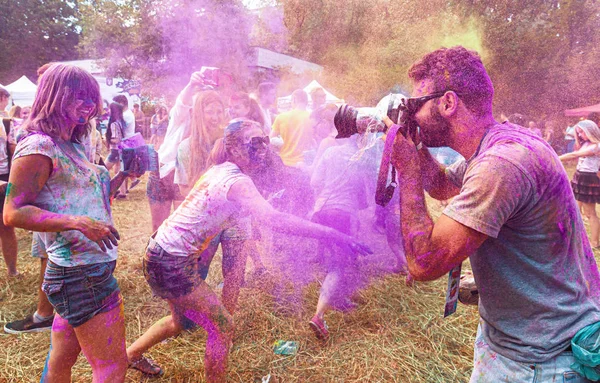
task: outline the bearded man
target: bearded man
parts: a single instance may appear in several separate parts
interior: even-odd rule
[[[401,214],[401,227],[409,270],[415,279],[424,281],[438,279],[469,257],[480,296],[479,308],[481,319],[475,343],[474,366],[471,382],[588,382],[569,367],[575,361],[570,341],[579,330],[600,321],[600,274],[565,171],[553,149],[539,137],[525,129],[509,123],[497,123],[492,114],[493,86],[478,54],[461,47],[439,49],[424,56],[408,70],[413,84],[413,101],[421,105],[413,116],[421,130],[415,141],[396,135],[391,161],[398,171]],[[467,159],[447,168],[436,162],[424,147],[449,146]],[[436,199],[453,199],[435,223],[428,214],[423,189]]]

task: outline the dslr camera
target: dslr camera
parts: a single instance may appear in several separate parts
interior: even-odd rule
[[[358,108],[345,104],[340,107],[334,118],[334,124],[338,132],[337,138],[347,138],[357,133],[372,132],[370,133],[381,132],[387,133],[387,127],[383,122],[383,118],[386,114],[394,124],[398,125],[398,131],[405,137],[410,136],[414,138],[418,129],[414,116],[424,103],[433,97],[428,96],[417,98],[408,98],[400,94],[390,94],[381,100],[376,108]],[[386,143],[380,166],[375,198],[376,203],[381,206],[386,206],[392,198],[397,185],[396,178],[396,170],[389,162],[391,154],[391,144]],[[390,171],[391,167],[391,184],[387,183]],[[395,135],[387,139],[394,139]]]

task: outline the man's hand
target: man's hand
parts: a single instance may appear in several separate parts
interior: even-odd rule
[[[420,177],[420,162],[418,156],[418,151],[411,137],[405,138],[402,134],[398,133],[395,138],[392,150],[391,161],[392,165],[396,168],[399,176]]]

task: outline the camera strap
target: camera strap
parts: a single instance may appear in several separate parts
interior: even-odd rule
[[[384,207],[389,203],[393,195],[396,185],[397,187],[396,178],[396,170],[391,164],[391,156],[394,142],[400,126],[394,123],[388,130],[386,137],[377,183],[375,199],[377,204]],[[392,178],[391,183],[387,185],[388,175],[390,171],[391,166]]]

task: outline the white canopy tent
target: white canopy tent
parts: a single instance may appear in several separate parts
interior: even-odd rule
[[[310,94],[314,89],[318,88],[322,88],[326,95],[326,103],[331,103],[339,105],[345,102],[344,100],[337,97],[327,90],[315,80],[312,80],[307,86],[302,89],[309,94],[309,109],[312,109],[312,101],[310,98]],[[289,110],[291,109],[292,95],[287,96],[278,98],[277,103],[277,107],[280,112]]]
[[[32,82],[24,75],[14,82],[4,87],[11,95],[12,100],[14,105],[25,106],[31,106],[35,97],[37,86]]]

